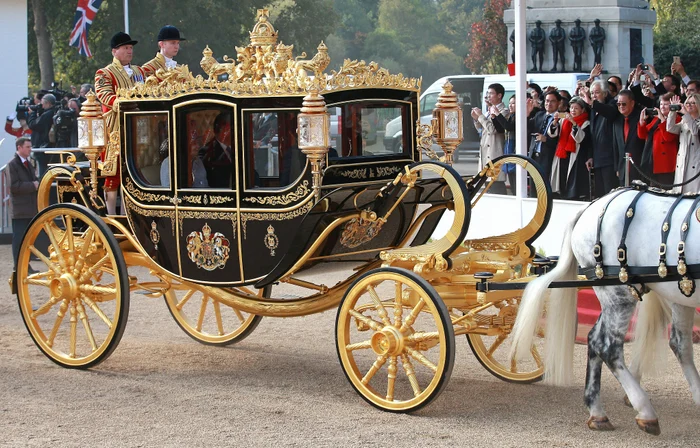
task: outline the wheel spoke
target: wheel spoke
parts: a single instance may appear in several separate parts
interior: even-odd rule
[[[417,304],[413,308],[403,324],[400,328],[399,331],[403,333],[407,331],[413,324],[424,307],[425,305],[425,301],[423,297],[421,297]]]
[[[73,275],[77,277],[83,269],[87,255],[87,253],[92,243],[94,236],[94,230],[90,227],[83,238],[83,245],[73,270]]]
[[[73,303],[70,308],[70,348],[69,355],[72,359],[76,357],[77,333],[77,312],[75,304]]]
[[[194,294],[197,291],[193,290],[189,290],[181,301],[177,303],[176,308],[177,310],[181,311],[184,306]]]
[[[31,318],[34,319],[40,315],[42,315],[48,312],[54,305],[60,301],[60,297],[51,297],[48,301],[31,313]]]
[[[231,307],[231,308],[234,312],[239,320],[240,323],[243,323],[245,320],[245,318],[241,312],[237,309],[233,307]]]
[[[33,274],[33,275],[25,279],[24,282],[29,285],[34,285],[47,287],[47,289],[50,285],[51,280],[43,280],[36,277],[35,276],[39,274]]]
[[[408,356],[403,353],[401,356],[403,368],[407,375],[415,397],[420,395],[421,391],[413,366]]]
[[[401,282],[395,282],[396,291],[395,292],[394,320],[394,326],[398,328],[402,327],[402,316],[403,312],[402,293],[403,290]]]
[[[349,314],[356,318],[358,320],[365,324],[373,330],[376,331],[380,331],[384,328],[382,324],[360,313],[353,309],[349,310]]]
[[[500,345],[504,342],[507,337],[508,336],[504,334],[500,334],[489,348],[488,347],[487,354],[488,356],[492,356],[493,354]]]
[[[116,287],[103,286],[86,284],[84,285],[80,285],[79,288],[81,292],[96,294],[101,295],[116,295],[117,291]]]
[[[213,304],[214,308],[217,327],[219,335],[219,336],[223,336],[224,334],[223,326],[220,307],[219,303],[217,300],[213,300]]]
[[[65,272],[67,268],[66,265],[65,259],[64,259],[61,246],[58,245],[56,238],[48,222],[44,222],[43,228],[48,237],[53,247],[61,269]]]
[[[79,284],[85,283],[89,279],[100,269],[102,265],[109,261],[109,254],[106,254],[97,262],[89,268],[83,273],[78,281]]]
[[[345,347],[347,351],[362,350],[367,349],[371,349],[371,340],[367,340],[360,342],[351,344],[347,344]]]
[[[435,373],[437,372],[437,368],[434,364],[418,351],[407,346],[406,352],[414,359],[431,370]]]
[[[196,330],[201,332],[207,305],[208,304],[209,296],[207,295],[203,295],[202,300],[200,311],[196,327]]]
[[[87,317],[84,307],[80,301],[76,301],[76,306],[79,318],[84,328],[89,341],[94,352],[98,348]]]
[[[397,369],[397,356],[392,356],[389,361],[388,372],[388,378],[386,399],[389,401],[393,401],[394,397],[394,389],[396,377]]]
[[[54,263],[42,253],[32,245],[29,248],[29,250],[49,267],[56,275],[60,276],[62,273],[58,266]]]
[[[84,294],[80,294],[82,299],[94,313],[103,320],[110,329],[112,329],[112,323],[110,320],[102,311],[97,305],[97,304]]]
[[[69,301],[66,299],[64,299],[61,304],[57,313],[57,317],[52,328],[52,330],[47,340],[46,339],[46,344],[50,347],[52,347],[56,335],[65,315],[69,305]]]
[[[387,359],[387,355],[385,354],[377,357],[377,358],[373,364],[370,369],[361,380],[362,384],[367,385],[373,377],[381,368],[385,364]]]
[[[412,343],[416,343],[432,341],[438,341],[440,336],[439,332],[417,332],[406,337],[406,341]]]
[[[70,254],[74,264],[75,262],[75,245],[73,231],[73,226],[72,217],[68,215],[64,217],[64,222],[66,227],[65,234],[67,237],[68,248],[67,249]]]
[[[378,314],[385,326],[390,326],[391,324],[387,313],[375,289],[372,285],[368,285],[367,290],[370,296],[375,304],[375,308]]]

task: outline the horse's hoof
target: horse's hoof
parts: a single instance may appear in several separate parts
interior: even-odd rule
[[[606,416],[601,417],[597,417],[591,416],[587,422],[588,427],[593,430],[600,431],[610,431],[615,429]]]
[[[632,408],[633,407],[630,401],[628,396],[626,395],[625,394],[624,400],[624,404],[628,407]]]
[[[639,428],[645,432],[652,435],[660,435],[660,428],[659,424],[658,419],[651,420],[647,420],[636,418],[636,421]]]

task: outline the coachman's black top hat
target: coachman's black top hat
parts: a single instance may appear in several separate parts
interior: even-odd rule
[[[175,27],[171,25],[166,25],[160,29],[157,40],[159,41],[175,40],[180,41],[185,41],[186,39],[181,37],[179,30]]]
[[[126,45],[134,45],[138,43],[136,40],[132,40],[130,36],[125,33],[121,31],[112,36],[110,44],[112,49],[115,49],[121,46]]]

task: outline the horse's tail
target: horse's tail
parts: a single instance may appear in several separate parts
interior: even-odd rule
[[[555,280],[576,280],[578,265],[571,246],[571,237],[574,226],[584,211],[580,211],[565,230],[559,261],[554,269],[530,282],[524,291],[511,337],[513,342],[511,348],[511,357],[516,359],[525,358],[530,352],[548,292],[549,285]],[[552,290],[547,315],[549,323],[545,328],[546,339],[545,368],[545,379],[554,384],[565,384],[571,378],[576,321],[576,288]]]
[[[642,376],[657,374],[663,370],[667,356],[667,351],[663,349],[666,342],[666,333],[670,319],[671,310],[656,292],[652,291],[644,295],[643,300],[638,307],[638,312],[633,332],[634,336],[630,368],[631,373],[639,380]]]

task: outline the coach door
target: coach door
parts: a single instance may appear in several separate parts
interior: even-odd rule
[[[236,105],[229,102],[218,100],[180,102],[175,108],[175,120],[174,127],[178,133],[173,153],[175,158],[173,165],[175,192],[175,205],[178,224],[178,249],[181,277],[200,283],[223,285],[240,283],[243,278],[240,256],[240,220],[237,208],[238,194],[238,154]]]

